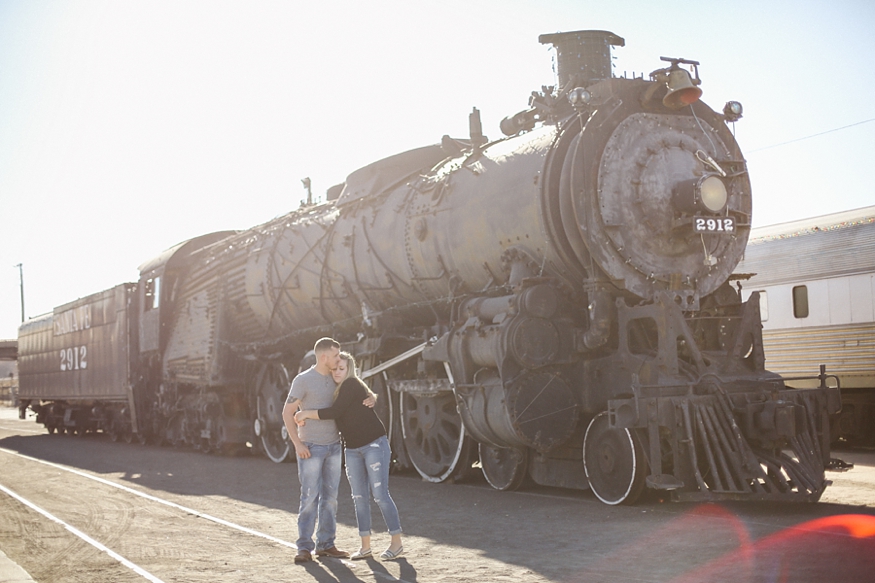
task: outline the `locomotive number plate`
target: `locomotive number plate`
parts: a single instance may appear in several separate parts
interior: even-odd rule
[[[704,232],[708,233],[725,232],[733,233],[735,230],[735,222],[734,218],[713,218],[695,217],[693,224],[695,232]]]

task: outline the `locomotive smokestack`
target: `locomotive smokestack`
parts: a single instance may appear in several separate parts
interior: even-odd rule
[[[540,44],[552,44],[557,49],[557,72],[560,90],[566,88],[571,81],[576,86],[587,86],[596,81],[612,78],[611,53],[611,46],[625,46],[624,39],[608,31],[587,30],[570,32],[546,34],[539,36]]]

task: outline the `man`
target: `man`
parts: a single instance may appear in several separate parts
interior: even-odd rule
[[[293,381],[283,411],[283,419],[297,456],[297,467],[301,488],[298,521],[299,537],[296,544],[298,550],[294,563],[304,563],[311,561],[314,550],[316,555],[337,558],[347,558],[350,554],[335,547],[337,498],[341,472],[341,448],[340,436],[334,420],[314,420],[299,428],[293,417],[298,409],[316,409],[328,407],[333,404],[336,385],[332,377],[332,371],[340,363],[340,344],[332,338],[322,338],[315,343],[314,350],[317,362],[311,368],[298,374]],[[370,398],[363,403],[373,408],[375,402]],[[316,541],[314,546],[313,536],[317,521]]]

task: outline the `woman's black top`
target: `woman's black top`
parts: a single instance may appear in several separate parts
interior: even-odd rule
[[[344,440],[346,447],[351,448],[360,448],[387,434],[385,428],[373,408],[366,407],[363,402],[369,395],[366,385],[359,379],[355,377],[349,377],[342,382],[336,399],[332,406],[318,410],[319,419],[334,419]]]

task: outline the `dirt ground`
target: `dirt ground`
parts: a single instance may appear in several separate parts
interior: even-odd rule
[[[293,564],[298,488],[295,464],[273,464],[261,458],[206,455],[186,450],[109,442],[104,436],[71,437],[47,434],[31,420],[19,421],[13,410],[0,408],[0,484],[106,546],[160,581],[196,582],[205,581],[426,582],[509,581],[525,583],[557,582],[700,581],[875,581],[875,451],[836,452],[836,456],[857,464],[852,471],[828,475],[834,482],[818,504],[664,504],[653,498],[631,507],[607,507],[588,493],[538,488],[513,493],[493,491],[477,476],[462,484],[431,484],[411,475],[392,475],[391,490],[401,512],[406,556],[397,562],[321,560],[302,566]],[[41,583],[143,581],[147,578],[6,494],[0,492],[0,548]],[[349,487],[342,479],[338,519],[338,547],[354,551],[358,541]],[[380,551],[389,543],[385,532],[374,532],[373,549]],[[92,478],[121,485],[152,497],[145,498]],[[384,526],[377,507],[373,507],[375,527]]]

